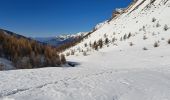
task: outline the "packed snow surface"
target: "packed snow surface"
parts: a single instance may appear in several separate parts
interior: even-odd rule
[[[170,61],[169,63],[170,56],[169,54],[170,46],[163,46],[156,49],[146,51],[140,50],[137,48],[132,48],[120,51],[119,49],[111,50],[105,49],[101,50],[92,56],[88,56],[84,57],[81,56],[77,57],[71,56],[68,60],[79,63],[76,67],[69,67],[57,68],[55,67],[38,69],[26,70],[17,70],[0,72],[0,97],[5,100],[67,100],[170,100]]]

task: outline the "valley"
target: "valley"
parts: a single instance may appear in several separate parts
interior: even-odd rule
[[[112,18],[99,24],[92,30],[76,41],[71,44],[64,45],[60,52],[61,54],[65,55],[67,62],[56,67],[52,66],[35,69],[26,69],[10,70],[0,71],[0,100],[170,100],[170,29],[170,0],[135,0],[126,8],[117,10],[113,14]],[[74,64],[70,67],[69,63]],[[2,58],[0,61],[4,61]]]

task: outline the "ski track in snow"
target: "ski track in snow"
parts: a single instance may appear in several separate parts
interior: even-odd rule
[[[126,95],[131,95],[135,93],[137,96],[136,98],[141,96],[142,97],[148,93],[150,93],[150,89],[157,89],[154,87],[148,87],[153,85],[155,80],[157,86],[164,84],[165,86],[169,86],[165,88],[169,88],[169,93],[170,91],[170,85],[169,85],[170,77],[165,76],[167,75],[162,75],[161,71],[158,69],[148,69],[148,71],[145,70],[147,69],[141,69],[140,71],[137,69],[130,69],[132,70],[127,69],[123,69],[119,70],[115,69],[109,69],[107,70],[101,70],[100,72],[74,77],[64,77],[64,79],[53,82],[46,83],[42,85],[34,86],[36,87],[18,89],[3,91],[0,92],[2,98],[5,97],[14,97],[18,95],[29,94],[31,93],[31,96],[33,96],[32,91],[40,91],[45,90],[47,93],[48,89],[53,89],[56,91],[54,92],[58,95],[62,93],[63,97],[67,97],[71,98],[75,100],[79,100],[81,96],[82,97],[86,95],[88,96],[90,100],[99,100],[97,99],[104,100],[121,100],[121,96],[126,98]],[[100,97],[97,93],[96,95],[98,96],[94,97],[93,98],[95,91],[99,91]],[[155,99],[150,99],[142,98],[142,99],[138,99],[140,100],[144,99],[147,100],[153,100]],[[146,84],[148,84],[147,82],[153,82],[152,84],[150,83],[149,84],[149,86],[145,85]],[[145,83],[138,83],[139,82],[144,80]],[[109,92],[110,92],[113,91],[113,94],[110,95]],[[81,94],[80,91],[83,93],[84,90],[85,94]],[[117,87],[112,86],[111,84],[115,85]],[[116,91],[118,91],[121,93],[116,93]],[[135,81],[138,81],[136,85]],[[134,76],[136,74],[137,78]],[[156,81],[160,81],[159,83]],[[121,88],[123,88],[122,92]],[[68,98],[65,100],[69,100]],[[64,100],[66,99],[62,99],[60,100]],[[122,100],[126,100],[126,99],[122,99]],[[79,95],[79,96],[76,95],[80,94]],[[129,99],[127,99],[127,100],[131,100]],[[128,89],[126,90],[123,89]],[[21,100],[23,99],[18,99]],[[27,99],[30,100],[32,99]]]
[[[17,94],[17,93],[29,91],[29,90],[40,89],[46,86],[50,85],[54,85],[60,82],[63,82],[63,84],[67,84],[67,81],[73,80],[71,81],[76,80],[78,80],[78,78],[81,79],[78,77],[74,77],[76,78],[70,78],[66,79],[53,82],[42,84],[44,85],[41,85],[34,87],[20,89],[16,89],[11,91],[5,90],[7,91],[1,91],[0,94],[0,98],[3,97]],[[102,75],[106,73],[112,73],[112,71],[107,71],[109,72],[103,72],[90,75],[86,75],[85,77],[81,77],[82,78],[86,78],[95,76]]]

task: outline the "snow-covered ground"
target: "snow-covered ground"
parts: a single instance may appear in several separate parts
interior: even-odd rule
[[[1,58],[0,59],[0,70],[8,70],[15,69],[13,66],[12,62],[8,60]]]
[[[170,100],[170,54],[169,56],[170,45],[166,46],[162,46],[158,48],[154,48],[146,51],[141,49],[137,47],[133,47],[128,49],[120,48],[113,50],[103,49],[93,55],[88,56],[84,57],[80,56],[77,57],[71,56],[67,59],[69,60],[81,64],[75,67],[55,68],[47,68],[27,70],[17,70],[0,72],[0,97],[5,98],[17,100]]]
[[[78,65],[74,67],[56,67],[36,69],[26,70],[22,70],[0,71],[0,98],[3,100],[170,100],[170,44],[167,42],[170,38],[170,29],[168,29],[170,26],[170,0],[152,0],[154,4],[150,4],[150,0],[137,0],[137,2],[135,3],[124,13],[113,19],[109,22],[105,21],[103,24],[99,24],[96,30],[86,39],[82,42],[75,46],[70,49],[66,50],[64,53],[75,51],[75,55],[67,57],[67,61],[78,63]],[[117,40],[111,43],[110,43],[97,51],[91,49],[88,44],[87,48],[83,44],[96,41],[98,41],[101,37],[104,41],[105,37],[108,37],[110,41],[113,37]],[[87,56],[82,55],[83,52],[79,52],[79,48],[87,52]],[[131,32],[131,37],[127,39],[120,39],[129,34]],[[164,29],[167,24],[167,30]],[[154,47],[155,43],[159,44]]]

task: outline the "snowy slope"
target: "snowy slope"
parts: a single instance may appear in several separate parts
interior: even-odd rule
[[[80,63],[80,65],[76,67],[64,68],[55,68],[53,67],[49,68],[26,70],[21,70],[5,72],[0,72],[0,98],[9,98],[12,100],[170,100],[170,66],[169,68],[170,63],[169,61],[170,55],[169,55],[170,46],[166,47],[162,47],[146,51],[141,50],[137,47],[128,49],[120,52],[118,48],[109,52],[106,48],[96,53],[96,54],[84,57],[80,56],[76,57],[72,56],[67,59],[69,60]]]
[[[114,44],[121,45],[125,43],[119,40],[124,37],[125,33],[127,36],[130,32],[131,33],[133,38],[128,39],[127,43],[130,41],[139,46],[145,46],[148,44],[152,45],[156,41],[161,41],[161,38],[165,38],[166,42],[169,37],[169,31],[164,31],[164,28],[166,24],[169,28],[170,26],[170,1],[168,0],[154,0],[155,2],[151,4],[150,5],[150,0],[139,0],[131,6],[129,10],[124,13],[115,18],[114,18],[109,22],[104,22],[101,27],[91,34],[88,39],[86,39],[81,43],[74,47],[66,51],[67,52],[71,52],[69,51],[73,50],[78,53],[79,53],[79,48],[83,49],[83,51],[87,51],[88,50],[88,46],[86,49],[84,46],[85,43],[89,44],[90,43],[94,43],[92,42],[97,41],[100,39],[105,39],[104,35],[106,35],[111,41],[114,36],[117,40]],[[144,42],[142,38],[145,36],[149,39],[145,41]],[[155,18],[157,20],[154,22],[151,21]]]
[[[0,98],[3,100],[72,100],[170,100],[170,44],[167,42],[170,37],[170,29],[164,30],[165,26],[170,26],[170,0],[152,0],[152,4],[150,4],[150,0],[138,0],[126,9],[123,14],[119,15],[111,20],[99,25],[95,32],[94,32],[86,39],[82,42],[75,46],[65,51],[64,53],[71,52],[69,51],[74,50],[76,54],[68,57],[67,58],[68,61],[78,63],[76,67],[49,68],[26,70],[19,70],[4,72],[0,72]],[[110,43],[97,51],[91,49],[89,46],[85,47],[84,44],[87,43],[97,41],[101,38],[104,40],[106,35],[109,39],[116,38],[116,41]],[[84,57],[82,52],[79,52],[78,47],[85,51],[90,48],[87,53],[89,55]],[[130,32],[132,35],[129,39],[121,40],[121,38],[126,34],[127,36]],[[154,47],[155,41],[160,46]],[[132,47],[129,43],[133,43]]]
[[[12,64],[12,62],[3,58],[0,58],[0,71],[3,70],[8,70],[15,69]]]

